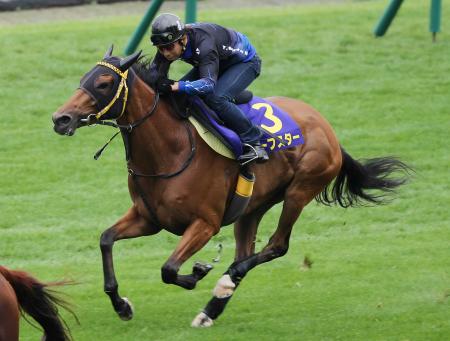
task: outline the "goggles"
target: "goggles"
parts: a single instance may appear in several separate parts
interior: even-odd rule
[[[165,33],[157,34],[152,34],[151,36],[151,40],[154,46],[165,45],[172,43],[179,38],[179,34],[177,34],[170,32],[163,32]]]
[[[162,53],[165,51],[172,51],[175,47],[175,45],[177,41],[175,42],[163,45],[161,45],[157,46],[158,50]]]

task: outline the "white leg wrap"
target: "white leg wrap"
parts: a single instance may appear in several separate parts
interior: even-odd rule
[[[220,278],[215,287],[213,291],[213,295],[218,298],[223,298],[230,297],[233,293],[236,286],[231,279],[231,278],[227,273]]]
[[[191,327],[209,327],[213,325],[213,320],[204,313],[202,312],[195,317],[191,324]]]

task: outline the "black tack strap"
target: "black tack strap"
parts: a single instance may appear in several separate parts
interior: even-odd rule
[[[118,135],[120,131],[118,131],[110,138],[108,142],[106,142],[104,146],[97,151],[94,156],[94,159],[97,160],[98,160],[102,153],[113,139]]]

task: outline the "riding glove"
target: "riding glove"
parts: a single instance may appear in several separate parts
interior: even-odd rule
[[[157,82],[157,90],[162,94],[166,94],[171,92],[172,91],[171,84],[172,86],[175,82],[173,80],[166,78],[160,78]]]

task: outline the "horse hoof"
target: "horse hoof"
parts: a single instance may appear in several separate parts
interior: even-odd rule
[[[214,267],[210,264],[203,264],[199,262],[196,262],[193,267],[193,275],[198,279],[196,280],[200,280],[206,276],[213,268]]]
[[[203,312],[201,312],[195,317],[191,324],[191,327],[209,327],[213,325],[213,320]]]
[[[122,319],[124,321],[128,321],[132,319],[133,317],[134,309],[132,304],[125,296],[123,299],[123,308],[119,311],[117,311],[118,314],[121,320]]]

